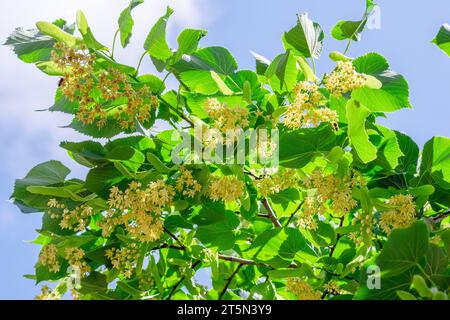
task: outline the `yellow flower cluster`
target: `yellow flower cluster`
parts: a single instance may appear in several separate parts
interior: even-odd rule
[[[353,220],[353,224],[359,226],[359,232],[351,232],[348,237],[354,241],[357,246],[361,245],[366,239],[371,241],[373,233],[373,227],[375,224],[375,216],[371,213],[363,213],[357,212]],[[365,243],[368,244],[370,243]]]
[[[330,281],[326,284],[324,286],[324,290],[333,295],[337,295],[342,293],[342,291],[339,286],[334,280]]]
[[[49,211],[50,217],[54,219],[60,217],[61,219],[59,224],[62,229],[67,229],[72,230],[78,232],[85,230],[89,222],[90,218],[94,213],[92,207],[85,205],[80,205],[70,211],[63,203],[59,203],[56,199],[50,199],[47,204],[51,208],[58,209],[62,210],[62,214],[57,213],[59,212]]]
[[[288,169],[282,172],[278,172],[274,175],[266,176],[261,179],[255,181],[255,185],[262,197],[266,198],[267,196],[275,194],[287,189],[291,188],[295,188],[298,184],[298,180],[296,175],[296,171],[293,169]]]
[[[110,208],[99,224],[102,229],[102,235],[107,238],[114,230],[117,225],[124,225],[127,232],[136,239],[142,242],[149,242],[158,240],[163,232],[163,224],[159,217],[165,207],[171,204],[175,195],[175,191],[173,187],[166,184],[164,180],[158,180],[150,183],[144,190],[140,182],[132,182],[124,192],[120,191],[116,186],[111,189],[108,204]]]
[[[334,96],[338,97],[346,93],[362,87],[364,85],[367,78],[366,75],[357,72],[351,61],[339,61],[335,70],[325,77],[324,82],[325,86],[330,92]]]
[[[342,178],[332,175],[325,175],[319,170],[315,170],[304,182],[305,186],[313,191],[305,200],[305,202],[302,207],[302,215],[299,219],[298,223],[301,227],[314,230],[318,227],[314,220],[315,215],[322,215],[329,210],[333,213],[333,216],[342,217],[353,209],[357,205],[357,201],[352,198],[352,189],[358,185],[364,185],[364,181],[359,175],[355,175],[352,177],[346,177]]]
[[[131,278],[133,273],[133,269],[139,256],[139,252],[137,247],[135,243],[131,243],[129,247],[124,247],[119,249],[117,248],[112,248],[105,251],[106,257],[110,260],[113,267],[121,273],[127,278]]]
[[[183,195],[189,197],[193,197],[200,191],[202,187],[197,181],[198,180],[193,179],[192,172],[192,171],[187,169],[183,166],[180,166],[179,170],[180,174],[176,180],[175,189]]]
[[[34,299],[37,300],[58,300],[59,298],[59,296],[54,293],[53,292],[47,285],[43,285],[41,289],[41,293],[35,296]]]
[[[314,127],[323,122],[328,122],[332,123],[337,122],[338,118],[336,111],[325,107],[320,108],[318,107],[324,96],[319,91],[319,87],[315,84],[307,82],[299,82],[294,89],[295,98],[293,103],[287,107],[287,109],[283,123],[289,128],[294,129],[304,127]]]
[[[208,187],[207,192],[208,197],[214,201],[224,201],[226,202],[238,200],[244,193],[245,183],[234,176],[223,176],[211,175],[210,183]]]
[[[74,268],[77,273],[80,277],[84,277],[86,273],[90,272],[91,270],[90,266],[84,260],[85,253],[83,249],[79,248],[70,247],[65,249],[65,259],[68,260],[69,265],[73,268]]]
[[[381,214],[380,223],[380,228],[388,234],[394,229],[397,228],[404,228],[408,227],[415,222],[416,218],[416,206],[414,202],[413,196],[409,194],[405,195],[400,194],[391,197],[387,202],[388,205],[396,207]]]
[[[58,257],[58,252],[57,247],[53,244],[48,244],[43,247],[39,255],[38,261],[40,265],[47,267],[51,272],[55,272],[55,273],[60,271],[60,265]]]
[[[230,108],[227,104],[219,102],[217,98],[208,98],[205,104],[205,108],[209,116],[213,123],[214,128],[218,129],[220,132],[225,133],[229,130],[243,129],[249,126],[249,119],[248,121],[249,112],[247,109],[239,106],[233,107],[235,108]]]
[[[84,124],[91,124],[95,122],[98,127],[103,127],[106,123],[108,119],[108,112],[102,107],[108,103],[119,99],[123,99],[127,102],[122,106],[118,106],[114,115],[123,129],[127,129],[133,126],[136,118],[141,122],[149,121],[150,117],[150,112],[152,108],[157,108],[159,104],[159,100],[156,96],[152,95],[148,87],[143,87],[139,89],[135,89],[128,80],[128,76],[124,73],[111,67],[108,71],[102,71],[99,75],[94,75],[94,63],[96,58],[94,54],[87,52],[85,48],[78,50],[69,47],[62,43],[56,43],[52,52],[52,61],[59,67],[66,71],[60,87],[61,92],[71,101],[78,101],[79,107],[77,118]],[[93,92],[99,92],[102,99],[107,102],[100,102],[95,98]]]
[[[302,213],[300,217],[298,219],[297,223],[300,228],[310,230],[315,230],[318,228],[318,224],[316,219],[315,216],[319,213],[318,209],[318,205],[314,196],[310,196],[306,197],[302,206]]]
[[[315,290],[305,281],[299,278],[288,278],[287,281],[286,285],[286,289],[287,291],[292,293],[300,300],[321,300],[321,293]]]

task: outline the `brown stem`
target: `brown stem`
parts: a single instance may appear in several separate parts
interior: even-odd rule
[[[290,225],[289,224],[292,220],[295,215],[300,209],[304,203],[304,202],[303,200],[293,212],[290,216],[285,225],[286,226]]]
[[[448,210],[442,213],[432,217],[428,218],[428,221],[435,224],[440,222],[448,216],[450,215],[450,209],[448,209]]]
[[[240,258],[238,257],[228,256],[220,254],[218,256],[219,259],[232,262],[236,262],[243,265],[258,265],[260,264],[252,260]],[[259,265],[263,265],[265,264],[261,264]]]
[[[177,238],[177,236],[172,233],[165,227],[163,227],[164,232],[165,232],[179,244],[182,250],[186,250],[186,246]]]
[[[282,227],[282,225],[279,220],[278,220],[276,216],[267,199],[268,198],[264,198],[262,201],[262,203],[266,210],[268,211],[268,215],[275,227]]]
[[[342,234],[341,233],[337,233],[339,234],[337,235],[335,244],[333,245],[330,252],[329,257],[332,257],[333,254],[341,237],[342,237]],[[343,226],[344,218],[343,216],[340,220],[339,228]]]
[[[184,280],[185,280],[186,276],[182,276],[178,282],[175,285],[172,289],[169,295],[166,300],[170,300],[174,294],[177,290],[178,288]],[[198,260],[192,264],[191,268],[194,269],[195,269],[196,266],[201,263],[201,260]]]
[[[244,264],[239,264],[238,266],[232,274],[227,280],[227,281],[218,298],[218,300],[221,300],[223,296],[227,290],[231,282],[234,277],[239,271],[243,265]]]

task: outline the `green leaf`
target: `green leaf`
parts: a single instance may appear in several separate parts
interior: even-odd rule
[[[347,104],[348,135],[351,144],[356,153],[363,163],[367,163],[372,161],[376,159],[377,155],[377,148],[369,141],[369,137],[366,131],[365,126],[367,117],[371,114],[370,110],[368,109],[357,101],[353,100],[349,100]]]
[[[43,21],[36,22],[36,26],[41,33],[49,36],[59,42],[63,42],[68,46],[72,48],[79,48],[83,45],[83,40],[70,34],[66,32],[56,25],[52,23]]]
[[[398,161],[399,162],[398,169],[399,171],[404,173],[411,177],[417,172],[417,167],[419,156],[419,148],[415,142],[408,136],[406,134],[395,131],[397,138],[401,151],[405,156],[400,157]]]
[[[105,155],[105,158],[111,161],[118,161],[122,163],[125,167],[133,172],[137,172],[144,162],[145,161],[145,157],[143,153],[131,147],[127,146],[118,146]]]
[[[308,81],[314,82],[317,80],[317,76],[314,73],[310,66],[305,59],[306,58],[301,57],[297,57],[297,61],[298,63],[300,68],[305,76],[305,80]]]
[[[391,70],[388,63],[384,57],[376,53],[370,53],[354,60],[353,63],[357,72],[366,74],[374,77],[381,82],[382,86],[380,89],[364,87],[357,89],[352,92],[352,98],[360,102],[373,112],[392,112],[404,108],[410,108],[411,106],[409,100],[409,89],[408,84],[403,76]]]
[[[396,292],[400,299],[403,300],[417,300],[417,298],[415,296],[408,292],[406,291],[400,290]]]
[[[66,149],[71,157],[76,161],[81,164],[88,167],[94,167],[95,165],[104,161],[104,156],[107,151],[100,143],[88,140],[89,141],[77,142],[68,142],[64,141],[60,143],[60,147]]]
[[[445,190],[450,190],[450,138],[444,137],[434,137],[426,143],[423,150],[422,160],[420,168],[420,182],[427,184],[428,182],[435,183]]]
[[[162,284],[161,278],[159,274],[157,266],[153,255],[151,255],[149,263],[149,267],[152,275],[152,277],[155,282],[160,293],[162,294],[164,291],[163,282]]]
[[[283,92],[292,90],[297,83],[297,78],[298,70],[296,64],[296,60],[294,56],[290,51],[286,51],[286,52],[277,56],[271,63],[265,72],[265,76],[269,79],[272,89],[279,92]]]
[[[264,75],[267,69],[271,63],[272,62],[263,56],[256,53],[252,51],[249,52],[254,56],[256,64],[256,73],[259,75]]]
[[[372,0],[366,0],[366,8],[362,19],[358,21],[350,21],[342,20],[337,23],[333,28],[331,32],[332,35],[335,39],[340,40],[350,39],[354,41],[360,41],[361,37],[361,33],[364,29],[368,18],[376,6]]]
[[[121,172],[120,172],[113,166],[109,166],[105,167],[98,167],[90,170],[88,174],[87,174],[85,187],[90,191],[95,193],[106,200],[109,196],[110,188],[116,185],[121,182],[124,178]]]
[[[144,49],[153,57],[160,60],[165,61],[172,56],[172,52],[169,47],[166,41],[166,30],[167,22],[169,18],[173,12],[173,8],[167,7],[165,15],[160,18],[155,24],[150,31],[145,41],[144,45]]]
[[[367,275],[364,271],[361,280],[361,286],[356,295],[357,299],[396,299],[398,290],[408,291],[415,274],[420,274],[429,248],[428,239],[429,239],[427,226],[423,221],[419,221],[408,228],[401,228],[393,230],[379,255],[376,260],[376,265],[381,269],[381,284],[380,288],[369,289],[367,286]]]
[[[211,71],[211,70],[221,75],[229,75],[236,71],[238,66],[235,60],[231,54],[226,48],[220,47],[207,47],[196,51],[190,55],[184,55],[182,59],[176,63],[171,67],[174,73],[178,74],[187,71],[198,70]]]
[[[297,25],[289,31],[284,33],[283,38],[283,42],[286,49],[294,49],[304,56],[306,58],[313,58],[318,59],[322,51],[324,33],[321,27],[318,23],[314,22],[308,18],[308,13],[298,15]]]
[[[213,80],[216,84],[220,92],[225,95],[230,95],[234,93],[225,83],[223,79],[215,72],[211,70],[210,72]]]
[[[131,14],[132,9],[144,2],[144,0],[131,0],[130,3],[127,8],[124,9],[121,13],[118,20],[119,29],[120,35],[120,39],[122,47],[124,48],[127,46],[132,35],[132,30],[134,23],[134,21]]]
[[[78,29],[82,36],[85,44],[86,44],[88,48],[90,48],[98,50],[102,50],[107,49],[104,45],[98,42],[94,36],[89,26],[86,18],[84,14],[81,10],[78,10],[77,13],[76,17],[77,25]]]
[[[35,63],[41,61],[49,61],[51,57],[51,52],[56,41],[52,38],[43,34],[36,29],[30,29],[16,28],[14,32],[8,37],[4,45],[9,46],[21,60],[27,63]],[[59,26],[68,33],[73,33],[72,27],[66,25],[65,21]]]
[[[414,287],[421,297],[426,298],[430,298],[432,297],[432,293],[423,277],[422,277],[418,275],[414,275],[412,282],[412,283]]]
[[[91,195],[86,197],[82,197],[76,194],[77,190],[73,190],[74,185],[71,185],[63,187],[39,186],[29,186],[25,189],[29,192],[35,194],[46,195],[55,197],[68,198],[72,199],[73,201],[84,202],[89,200],[96,196]],[[83,186],[75,186],[79,189]]]
[[[298,229],[294,228],[278,228],[265,231],[258,236],[246,251],[246,255],[259,262],[266,263],[274,267],[281,268],[287,268],[293,260],[300,257],[302,253],[307,256],[313,256],[314,253]]]
[[[216,247],[220,250],[226,250],[231,249],[234,245],[236,240],[235,231],[239,224],[239,220],[234,213],[228,211],[224,214],[226,215],[226,220],[215,223],[202,226],[198,227],[196,235],[201,242],[209,247]]]
[[[148,154],[147,152],[147,159],[148,161],[155,169],[157,171],[160,173],[167,173],[171,171],[171,169],[166,166],[155,154],[149,152]]]
[[[301,168],[305,166],[317,156],[329,151],[336,145],[336,136],[334,130],[328,125],[322,125],[316,128],[310,128],[291,131],[285,131],[280,134],[280,146],[279,155],[280,163],[283,167],[292,168]]]
[[[27,213],[41,211],[39,210],[40,204],[45,207],[47,199],[32,194],[26,189],[30,186],[50,186],[64,183],[65,179],[70,172],[68,168],[64,166],[61,162],[52,160],[52,161],[45,162],[38,165],[31,169],[23,179],[17,179],[15,182],[14,191],[11,197],[16,205],[20,208],[23,213]]]
[[[89,124],[84,124],[80,121],[78,119],[74,118],[68,127],[73,129],[78,132],[94,138],[110,138],[122,132],[122,129],[118,123],[115,119],[108,119],[105,125],[99,128],[95,123]]]
[[[173,58],[174,62],[176,62],[185,54],[189,55],[196,51],[199,41],[208,33],[204,30],[196,29],[184,29],[180,34],[177,39],[178,45],[178,49]]]
[[[443,24],[440,29],[437,35],[433,40],[432,42],[435,44],[443,51],[449,56],[450,56],[450,25],[448,24]]]
[[[376,125],[376,129],[379,131],[381,139],[380,143],[377,146],[378,151],[377,154],[377,158],[376,162],[382,166],[387,170],[390,171],[396,168],[399,164],[399,159],[404,156],[403,152],[402,152],[395,132],[391,130],[386,127],[380,125]]]
[[[187,71],[183,72],[179,75],[180,80],[192,91],[200,94],[209,95],[215,94],[219,90],[218,85],[213,76],[211,72],[214,71],[196,70]]]

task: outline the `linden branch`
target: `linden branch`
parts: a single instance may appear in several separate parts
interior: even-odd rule
[[[267,199],[268,198],[264,198],[262,201],[262,203],[265,208],[268,212],[268,218],[271,220],[275,227],[282,227],[282,225],[276,216]]]

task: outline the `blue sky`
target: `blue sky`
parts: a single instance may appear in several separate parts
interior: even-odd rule
[[[60,160],[73,170],[71,175],[83,178],[86,172],[72,163],[66,153],[58,148],[59,140],[81,141],[86,138],[68,129],[57,128],[70,122],[66,115],[32,111],[51,106],[57,79],[44,76],[31,65],[27,65],[18,60],[8,48],[0,47],[0,253],[0,299],[30,299],[39,291],[31,280],[23,279],[22,274],[32,273],[39,247],[24,242],[37,236],[34,230],[40,227],[40,214],[23,215],[8,201],[15,178],[23,177],[29,169],[38,163],[52,159]],[[333,40],[329,34],[333,25],[340,19],[359,19],[364,9],[363,0],[191,0],[177,0],[171,1],[147,0],[145,4],[135,10],[135,29],[131,44],[126,51],[119,51],[117,57],[125,63],[135,65],[142,52],[142,44],[150,27],[165,10],[167,3],[175,9],[168,31],[170,43],[174,44],[178,32],[185,27],[204,28],[208,30],[208,36],[202,40],[202,46],[219,45],[227,47],[236,58],[241,69],[253,68],[254,62],[249,49],[271,59],[282,51],[281,34],[295,24],[297,13],[308,12],[310,17],[321,24],[326,33],[324,54],[318,64],[318,71],[322,73],[330,70],[333,64],[328,58],[328,53],[333,50],[344,50],[345,43]],[[450,92],[450,59],[430,42],[442,23],[450,23],[450,0],[415,1],[403,0],[377,0],[380,7],[380,29],[366,30],[360,43],[353,43],[348,54],[355,57],[375,50],[386,57],[394,70],[404,75],[409,82],[413,109],[403,110],[390,115],[382,123],[409,134],[421,145],[435,135],[450,136],[450,106],[447,98]],[[96,36],[104,43],[110,43],[119,13],[127,4],[129,0],[70,0],[50,1],[17,0],[0,2],[0,41],[4,41],[10,32],[17,26],[30,27],[38,20],[53,20],[61,17],[73,22],[77,8],[84,11]],[[142,66],[141,72],[153,71],[148,58]]]

